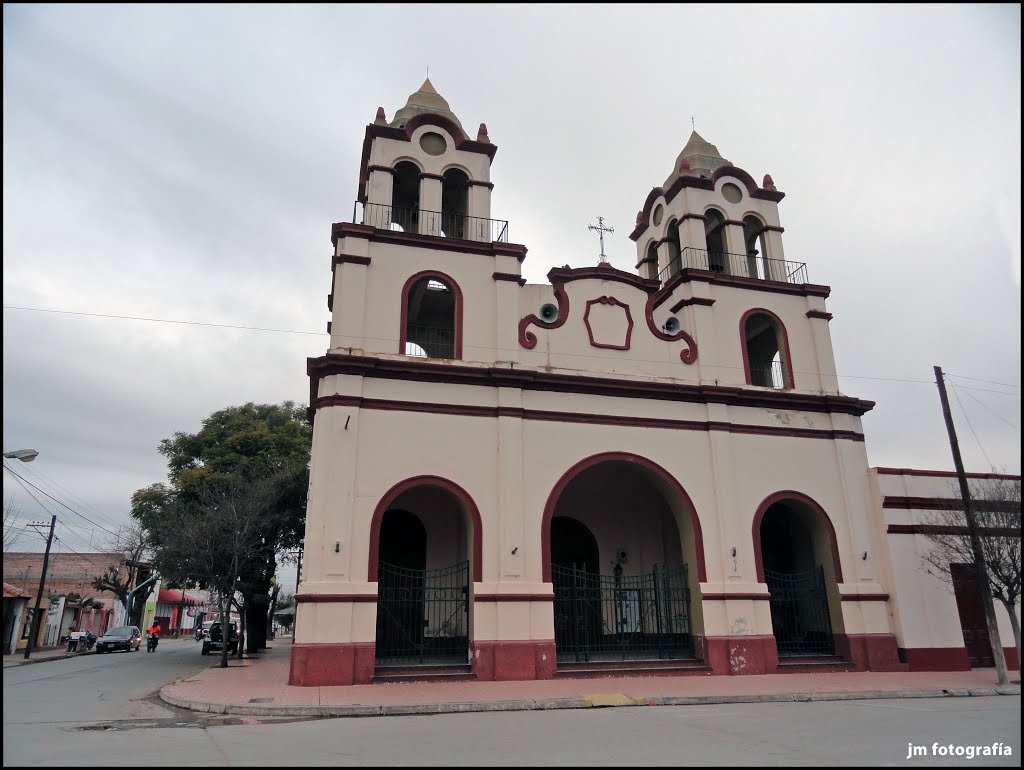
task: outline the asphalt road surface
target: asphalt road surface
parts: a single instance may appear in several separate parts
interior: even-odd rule
[[[199,655],[199,645],[189,640],[162,640],[157,653],[118,653],[47,662],[4,669],[3,766],[299,766],[303,765],[530,766],[740,765],[745,766],[817,765],[1020,766],[1021,700],[1016,696],[667,707],[625,707],[581,710],[475,713],[428,716],[331,719],[282,719],[200,715],[161,704],[156,694],[160,687],[215,662]],[[1013,754],[976,757],[934,754],[935,749],[996,744],[1009,746]]]

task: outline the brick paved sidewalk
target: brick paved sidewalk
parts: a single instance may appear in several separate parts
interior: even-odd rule
[[[3,656],[3,668],[8,668],[33,663],[79,656],[95,654],[95,649],[86,651],[68,653],[65,645],[58,648],[52,648],[41,650],[33,650],[28,660],[24,659],[24,651],[23,649],[13,654]]]
[[[166,702],[196,710],[250,715],[361,716],[464,711],[572,708],[612,705],[682,705],[692,703],[748,702],[779,700],[814,700],[985,695],[1020,695],[1020,684],[997,687],[994,669],[979,669],[967,672],[851,672],[746,676],[663,676],[492,682],[470,681],[440,682],[392,682],[350,686],[298,687],[288,686],[290,639],[274,641],[268,651],[222,670],[214,658],[209,667],[198,674],[162,688],[161,696]],[[1011,672],[1011,680],[1019,680],[1019,673]]]

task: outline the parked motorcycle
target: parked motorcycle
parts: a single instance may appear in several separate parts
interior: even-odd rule
[[[151,652],[155,651],[158,643],[158,637],[152,633],[147,633],[147,652]]]

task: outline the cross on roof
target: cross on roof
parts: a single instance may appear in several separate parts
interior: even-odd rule
[[[598,225],[588,225],[588,229],[591,230],[598,231],[600,240],[600,262],[604,263],[608,261],[604,251],[604,242],[603,237],[605,232],[611,233],[615,231],[612,227],[604,226],[603,217],[599,216],[598,219]]]

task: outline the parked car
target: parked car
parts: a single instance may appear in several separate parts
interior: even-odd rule
[[[138,626],[120,626],[108,630],[96,640],[95,646],[98,653],[109,652],[116,650],[123,650],[127,652],[140,650],[142,635]]]
[[[196,641],[200,641],[208,637],[210,628],[215,621],[207,621],[196,627],[194,637]]]
[[[213,621],[206,636],[203,640],[202,654],[205,655],[212,651],[221,651],[223,643],[222,625],[220,621]],[[229,621],[228,644],[228,651],[233,654],[237,652],[238,648],[238,642],[237,623],[233,621]]]

